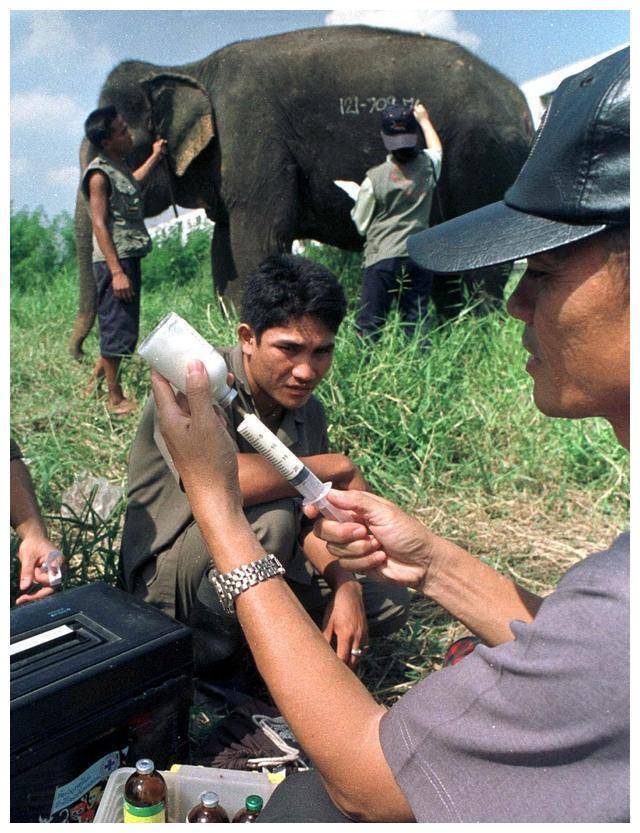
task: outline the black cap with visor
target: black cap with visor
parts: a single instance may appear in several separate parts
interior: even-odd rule
[[[629,173],[630,109],[629,47],[607,57],[580,73],[564,80],[555,93],[536,134],[530,154],[515,182],[506,192],[503,200],[468,213],[410,237],[407,245],[411,258],[421,266],[436,272],[459,272],[519,259],[582,239],[613,226],[629,225],[630,205]]]

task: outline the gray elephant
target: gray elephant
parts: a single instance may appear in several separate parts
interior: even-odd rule
[[[350,219],[351,198],[333,182],[339,180],[361,181],[367,169],[381,160],[380,113],[388,103],[412,103],[418,98],[425,102],[444,145],[444,165],[431,221],[440,222],[501,198],[515,178],[528,153],[532,131],[529,111],[523,95],[513,83],[454,42],[409,33],[358,26],[309,29],[232,44],[197,62],[171,68],[137,61],[125,61],[112,70],[102,89],[98,106],[113,104],[128,122],[135,142],[129,163],[135,167],[148,156],[156,134],[168,139],[169,167],[155,169],[145,193],[145,216],[158,215],[175,200],[181,207],[204,207],[215,226],[212,244],[212,268],[215,290],[237,305],[245,276],[268,254],[288,250],[294,238],[313,239],[344,249],[359,250],[363,243]],[[91,266],[91,226],[82,195],[78,194],[75,219],[80,282],[80,305],[69,348],[74,356],[82,355],[82,343],[95,319],[95,289]],[[489,294],[501,296],[505,273],[492,271],[483,277]],[[82,170],[97,152],[85,140],[79,153]],[[433,298],[440,307],[451,300],[450,287],[442,283],[444,293]]]

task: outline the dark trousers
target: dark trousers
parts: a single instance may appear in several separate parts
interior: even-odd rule
[[[428,327],[427,315],[432,286],[432,273],[420,267],[407,257],[396,257],[379,261],[364,270],[362,288],[356,320],[356,326],[363,335],[376,339],[388,315],[392,302],[397,299],[402,320],[408,337],[412,337],[418,327],[422,333],[426,344],[426,334]]]
[[[257,819],[257,823],[312,823],[316,822],[331,823],[352,823],[350,819],[341,813],[332,802],[327,793],[320,777],[315,770],[289,774],[278,786]]]
[[[132,356],[137,343],[139,330],[141,281],[141,257],[120,258],[121,267],[131,282],[133,293],[132,301],[122,301],[113,294],[111,273],[105,262],[95,262],[93,268],[97,293],[97,312],[100,336],[100,355],[106,357]]]

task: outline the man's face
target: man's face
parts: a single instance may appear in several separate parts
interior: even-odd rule
[[[630,384],[629,369],[629,300],[628,277],[622,274],[615,259],[610,258],[601,234],[592,238],[529,257],[527,270],[508,302],[507,308],[510,314],[524,322],[523,346],[531,355],[525,368],[534,380],[534,400],[539,409],[548,416],[573,417],[604,416],[615,424],[617,418],[628,416]]]
[[[133,148],[133,139],[129,130],[128,125],[122,116],[118,114],[111,124],[111,134],[109,138],[103,141],[103,148],[109,152],[124,156],[128,154]]]
[[[263,332],[259,342],[248,324],[240,324],[238,330],[244,357],[244,363],[252,393],[259,409],[273,407],[277,404],[289,409],[301,407],[307,402],[312,392],[329,370],[331,364],[335,338],[335,334],[313,315],[289,320],[286,326],[269,328]]]

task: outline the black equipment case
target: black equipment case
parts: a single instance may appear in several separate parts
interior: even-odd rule
[[[101,581],[55,594],[11,611],[10,729],[11,822],[37,822],[92,821],[109,774],[118,767],[132,765],[141,757],[151,757],[159,769],[187,760],[189,711],[192,697],[192,651],[190,630],[151,606]]]

